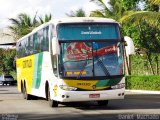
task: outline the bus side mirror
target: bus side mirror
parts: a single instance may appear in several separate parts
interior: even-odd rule
[[[125,43],[126,55],[128,56],[134,54],[135,54],[135,49],[133,41],[130,37],[126,36],[124,38]]]
[[[52,54],[55,55],[60,55],[60,47],[58,41],[55,37],[53,37],[52,42]]]

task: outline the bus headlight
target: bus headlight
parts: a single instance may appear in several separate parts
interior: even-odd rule
[[[123,83],[119,84],[118,84],[114,86],[111,86],[112,89],[118,89],[125,88],[125,84]]]
[[[59,87],[63,90],[69,91],[73,91],[77,90],[77,88],[65,85],[60,85]]]

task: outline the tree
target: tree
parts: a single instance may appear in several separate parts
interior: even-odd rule
[[[153,4],[155,4],[160,5],[160,0],[148,0]]]
[[[52,15],[50,14],[45,14],[45,17],[43,19],[41,16],[39,17],[40,23],[41,24],[48,22],[52,19]]]
[[[48,22],[52,19],[52,15],[50,14],[47,15],[47,13],[43,19],[40,15],[39,17],[39,21],[37,18],[37,12],[33,17],[33,18],[28,15],[24,13],[20,13],[17,17],[18,18],[9,18],[9,20],[11,23],[12,24],[8,26],[9,31],[11,31],[11,33],[3,33],[3,35],[10,36],[12,36],[15,41],[29,33],[35,28],[42,24],[46,22]]]
[[[15,72],[15,70],[13,64],[14,58],[16,54],[16,51],[13,49],[4,49],[0,48],[0,75],[3,74],[9,74]]]
[[[17,40],[30,32],[36,27],[39,25],[39,24],[36,18],[36,13],[33,19],[28,15],[24,13],[20,13],[22,14],[19,14],[17,18],[12,18],[8,19],[10,20],[12,24],[8,26],[8,28],[11,32],[11,34],[7,34],[7,33],[5,34],[11,36],[15,39],[13,40]]]
[[[146,11],[131,11],[129,12],[121,18],[120,22],[123,23],[134,23],[136,25],[140,23],[142,21],[144,21],[152,26],[159,27],[160,29],[160,23],[159,25],[160,17],[159,7],[160,3],[159,0],[150,0],[150,3],[147,2],[147,6],[145,10],[148,10]],[[153,5],[157,4],[157,6],[156,7],[151,5],[155,4]]]
[[[140,10],[139,3],[143,0],[123,0],[122,3],[125,10],[126,11],[131,11],[129,10],[135,11]]]
[[[70,11],[70,13],[66,13],[67,16],[70,17],[86,17],[86,15],[85,11],[81,8],[77,9],[79,10],[74,11]]]
[[[103,0],[90,0],[90,1],[95,3],[101,8],[97,10],[91,12],[90,16],[98,17],[111,18],[112,18],[118,21],[120,19],[124,12],[124,9],[122,4],[122,0],[111,0],[109,1],[109,5],[112,7],[109,8],[107,7]]]
[[[155,0],[149,0],[152,1],[151,3],[147,2],[146,3],[145,11],[131,11],[121,18],[121,23],[123,24],[124,32],[132,37],[137,48],[141,50],[139,51],[143,51],[143,53],[146,57],[147,61],[148,59],[149,66],[152,72],[152,74],[157,74],[159,73],[158,68],[158,55],[160,52],[159,45],[160,47],[160,23],[159,25],[160,15],[159,8],[156,7],[158,6],[153,6],[152,2]],[[153,60],[156,61],[156,71],[154,70],[153,65]]]

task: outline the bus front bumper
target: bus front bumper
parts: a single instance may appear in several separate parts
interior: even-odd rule
[[[124,99],[124,95],[125,89],[123,88],[121,89],[108,90],[100,91],[64,91],[62,90],[59,95],[58,93],[56,97],[55,96],[56,100],[55,98],[56,101],[65,102],[71,102],[86,101],[97,101],[104,100],[119,99]]]

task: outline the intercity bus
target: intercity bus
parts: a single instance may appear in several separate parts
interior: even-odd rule
[[[115,20],[111,19],[103,18],[83,17],[78,18],[73,18],[56,19],[42,25],[35,29],[30,33],[19,40],[16,45],[17,53],[17,58],[16,62],[17,70],[17,80],[18,90],[23,93],[24,98],[28,100],[35,98],[35,96],[45,98],[48,100],[51,107],[58,107],[58,104],[62,102],[94,101],[97,101],[98,105],[108,105],[108,100],[117,99],[124,99],[125,89],[124,65],[125,61],[124,56],[124,39],[121,37],[119,24]]]

